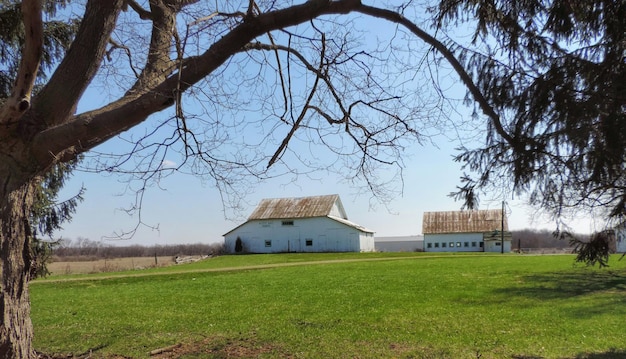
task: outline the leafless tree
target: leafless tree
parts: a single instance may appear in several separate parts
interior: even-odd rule
[[[36,97],[31,97],[40,56],[42,19],[39,1],[23,1],[22,10],[26,36],[19,74],[11,96],[2,107],[1,123],[2,223],[3,272],[2,299],[4,311],[0,335],[1,357],[33,357],[28,291],[28,228],[24,226],[34,187],[50,166],[73,158],[134,127],[144,126],[145,135],[138,137],[136,131],[124,138],[129,146],[116,153],[91,153],[91,169],[131,173],[144,184],[137,188],[139,209],[145,185],[172,169],[163,165],[173,155],[182,160],[176,167],[211,180],[229,202],[235,203],[246,181],[284,174],[303,175],[320,168],[343,173],[349,178],[363,180],[377,196],[385,196],[375,170],[381,163],[402,170],[401,147],[421,138],[418,130],[430,127],[429,111],[435,111],[440,104],[429,99],[430,92],[414,91],[422,76],[419,69],[428,53],[417,48],[394,54],[388,48],[407,33],[398,29],[391,43],[365,42],[355,17],[340,18],[359,9],[373,11],[356,1],[311,1],[297,5],[284,5],[273,2],[233,2],[214,4],[167,0],[151,0],[146,8],[132,0],[107,2],[88,1],[83,9],[73,6],[72,11],[83,11],[82,22],[71,47]],[[74,113],[82,97],[92,87],[111,98],[105,106],[80,113]]]

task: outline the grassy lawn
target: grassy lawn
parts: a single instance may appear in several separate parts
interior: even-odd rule
[[[423,254],[286,254],[282,255],[227,256],[192,264],[151,270],[104,277],[91,276],[69,277],[70,281],[41,280],[31,283],[32,316],[36,332],[35,347],[45,353],[86,353],[95,348],[92,357],[116,357],[147,358],[151,350],[177,344],[182,345],[164,357],[199,358],[504,358],[576,358],[605,359],[626,357],[626,261],[611,260],[609,269],[599,270],[573,265],[573,256],[459,255],[430,256]],[[257,266],[246,270],[230,269],[243,266]],[[369,261],[358,262],[350,261],[363,258]]]

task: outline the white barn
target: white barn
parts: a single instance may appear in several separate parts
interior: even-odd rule
[[[309,197],[289,198],[263,199],[257,206],[246,222],[224,234],[226,250],[231,253],[273,253],[296,252],[371,252],[375,250],[374,237],[374,232],[353,222],[349,221],[339,196],[335,194]]]
[[[429,252],[510,252],[512,235],[508,230],[508,223],[507,219],[500,210],[471,210],[467,211],[424,212],[423,219],[424,251]]]

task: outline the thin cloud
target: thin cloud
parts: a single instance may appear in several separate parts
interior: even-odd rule
[[[162,169],[176,169],[177,165],[177,163],[173,161],[169,160],[163,160],[160,167]]]

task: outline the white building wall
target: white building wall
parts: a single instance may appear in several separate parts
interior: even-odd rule
[[[424,234],[424,251],[429,252],[479,252],[483,251],[483,233],[450,233],[448,234]]]
[[[315,218],[306,218],[282,220],[259,220],[248,222],[225,235],[225,246],[229,252],[234,253],[237,238],[241,239],[244,252],[253,253],[309,252],[349,252],[374,251],[374,239],[373,234],[362,232],[357,229],[325,217],[317,217]]]
[[[620,225],[615,231],[616,251],[618,253],[626,253],[626,228],[624,225]]]
[[[504,251],[502,251],[501,242],[500,240],[488,240],[490,241],[486,241],[484,246],[485,248],[484,252],[491,252],[500,253],[502,252],[507,253],[511,252],[511,241],[504,240]]]
[[[375,239],[375,250],[379,252],[407,252],[424,251],[424,235],[414,235],[412,236],[377,237]]]
[[[375,246],[374,233],[360,232],[359,238],[360,244],[360,251],[363,252],[371,252],[375,251]]]
[[[423,248],[423,241],[411,241],[413,242],[405,241],[388,241],[386,242],[376,242],[376,251],[381,252],[410,252],[421,251]]]
[[[347,217],[343,209],[338,206],[338,202],[336,201],[333,205],[330,211],[329,215],[341,218],[345,218]]]

